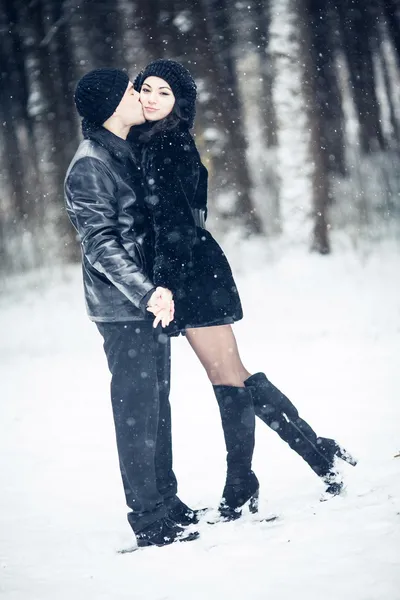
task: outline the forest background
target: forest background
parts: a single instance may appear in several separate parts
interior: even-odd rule
[[[2,275],[79,260],[79,245],[64,210],[63,183],[65,172],[80,140],[80,123],[74,107],[73,94],[77,80],[90,69],[105,65],[126,69],[131,78],[152,59],[166,57],[183,62],[197,79],[199,98],[194,136],[210,174],[210,228],[222,236],[232,234],[240,241],[255,237],[266,243],[277,240],[283,248],[294,244],[321,254],[330,254],[343,241],[358,249],[362,241],[372,253],[377,242],[387,239],[400,240],[400,177],[399,173],[400,111],[400,0],[184,0],[0,0],[0,271]]]

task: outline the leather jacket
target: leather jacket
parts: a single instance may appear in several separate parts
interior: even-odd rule
[[[150,213],[145,203],[141,171],[136,164],[127,142],[101,127],[87,139],[82,141],[67,171],[65,182],[65,198],[68,215],[79,236],[81,245],[84,291],[88,314],[91,320],[101,322],[127,321],[151,319],[151,315],[144,308],[155,287],[150,275],[153,270],[154,237]]]

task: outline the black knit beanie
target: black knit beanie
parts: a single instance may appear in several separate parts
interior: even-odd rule
[[[84,75],[79,81],[76,88],[74,99],[78,113],[85,119],[93,123],[102,124],[114,113],[126,91],[129,82],[129,78],[127,74],[120,70],[112,68],[100,68],[91,71]]]
[[[166,81],[170,86],[186,120],[189,128],[193,127],[195,115],[195,105],[197,94],[197,86],[190,72],[181,64],[172,60],[166,59],[158,59],[147,65],[137,76],[134,81],[134,86],[135,90],[140,91],[145,79],[151,76],[156,76]]]

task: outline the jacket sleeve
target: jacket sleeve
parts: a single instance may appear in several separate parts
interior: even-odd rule
[[[176,164],[178,160],[167,140],[164,144],[159,142],[151,143],[144,153],[144,173],[146,180],[147,192],[146,201],[152,213],[155,236],[155,256],[153,272],[153,279],[155,284],[170,289],[173,293],[184,284],[188,271],[192,265],[192,251],[195,240],[196,232],[194,219],[190,205],[177,173]]]
[[[85,256],[93,268],[100,272],[116,287],[138,308],[144,310],[143,300],[154,287],[154,283],[150,280],[142,269],[140,264],[126,250],[119,240],[117,202],[115,195],[116,184],[111,172],[103,162],[95,158],[85,157],[76,162],[66,180],[66,198],[69,215],[78,232]]]

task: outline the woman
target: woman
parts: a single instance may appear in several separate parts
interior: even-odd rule
[[[249,501],[250,510],[256,512],[259,484],[251,467],[254,445],[255,415],[270,427],[302,457],[327,486],[326,493],[334,495],[340,493],[343,483],[335,467],[336,457],[355,465],[356,461],[332,439],[318,437],[311,427],[300,417],[296,408],[262,373],[251,374],[242,363],[231,325],[242,318],[242,306],[229,264],[222,250],[205,227],[207,211],[207,173],[190,132],[195,117],[196,84],[188,71],[180,63],[161,59],[151,63],[135,78],[134,87],[139,91],[147,124],[139,138],[142,143],[142,166],[147,186],[147,201],[152,214],[155,237],[153,279],[156,285],[169,290],[173,294],[148,308],[156,316],[155,323],[161,321],[168,335],[184,334],[205,369],[212,384],[219,405],[227,452],[227,477],[219,510],[224,519],[234,519],[241,515],[241,507]]]

